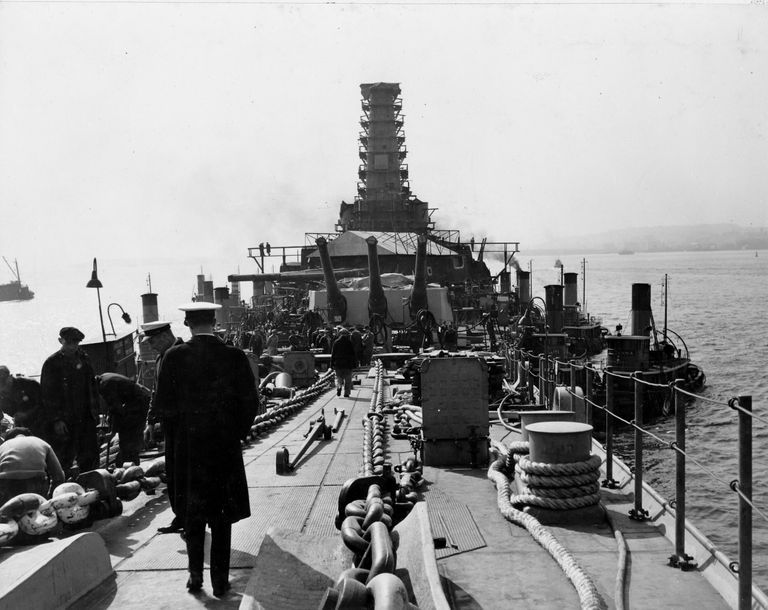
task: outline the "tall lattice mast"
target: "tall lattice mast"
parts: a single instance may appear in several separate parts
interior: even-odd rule
[[[402,101],[400,97],[400,86],[396,83],[361,84],[363,115],[360,120],[363,130],[360,134],[359,154],[362,162],[358,170],[358,194],[353,204],[342,203],[339,224],[343,230],[425,232],[431,228],[428,204],[412,196],[409,184],[408,166],[404,162],[407,153],[403,128]]]

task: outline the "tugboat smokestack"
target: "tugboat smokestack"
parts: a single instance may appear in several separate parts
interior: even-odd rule
[[[549,285],[545,286],[546,316],[546,322],[549,327],[549,333],[561,333],[563,328],[563,287],[558,284],[554,285]]]
[[[578,301],[578,293],[577,282],[578,274],[574,272],[564,273],[564,306],[575,306]]]
[[[522,309],[526,307],[531,298],[530,283],[530,272],[521,270],[518,267],[517,272],[517,287],[519,300]]]
[[[630,334],[635,336],[644,335],[648,335],[652,317],[651,308],[651,288],[650,284],[642,283],[636,283],[632,285],[632,298]]]

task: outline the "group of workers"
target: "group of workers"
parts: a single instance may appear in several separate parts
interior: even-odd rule
[[[128,378],[109,372],[96,377],[87,356],[79,346],[84,334],[74,327],[63,327],[58,335],[61,348],[44,362],[39,383],[26,377],[12,376],[8,368],[0,365],[0,422],[8,422],[4,412],[14,417],[14,427],[5,430],[0,423],[0,504],[20,493],[33,492],[50,498],[50,491],[65,479],[99,466],[97,426],[101,422],[98,395],[102,397],[111,415],[112,428],[120,435],[120,453],[116,462],[129,461],[139,464],[139,451],[160,422],[164,436],[168,495],[175,519],[161,533],[182,532],[187,546],[189,578],[186,586],[193,594],[203,588],[205,526],[211,529],[210,573],[214,596],[224,596],[229,589],[229,566],[232,523],[251,515],[241,445],[258,411],[259,401],[255,377],[244,351],[225,342],[214,332],[216,304],[200,302],[181,307],[192,338],[186,342],[174,336],[168,321],[143,324],[144,340],[157,353],[155,394]]]
[[[86,354],[79,346],[85,335],[75,327],[63,327],[59,334],[60,349],[46,359],[42,366],[40,381],[22,376],[12,376],[7,366],[0,366],[0,412],[12,416],[16,427],[25,429],[51,446],[60,465],[67,477],[96,468],[99,461],[98,426],[102,423],[99,395],[109,411],[111,431],[118,434],[119,442],[116,461],[120,465],[126,462],[139,464],[139,454],[143,446],[142,433],[151,396],[150,390],[122,375],[108,372],[97,376]],[[0,494],[2,488],[3,472],[0,472]]]

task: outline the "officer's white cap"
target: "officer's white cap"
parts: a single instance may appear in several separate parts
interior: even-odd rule
[[[155,321],[153,322],[145,323],[141,325],[141,329],[146,336],[152,336],[160,333],[169,328],[170,328],[170,322],[166,321]]]
[[[222,305],[209,302],[199,301],[185,304],[179,306],[179,310],[186,312],[209,311],[220,309]]]

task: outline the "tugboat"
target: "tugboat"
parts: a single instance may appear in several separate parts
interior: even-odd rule
[[[34,296],[34,292],[26,285],[21,283],[18,265],[18,263],[15,259],[15,270],[4,256],[3,259],[13,275],[15,279],[8,283],[4,284],[0,284],[0,301],[31,300]]]

